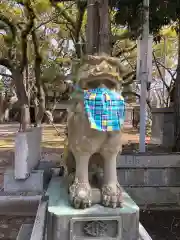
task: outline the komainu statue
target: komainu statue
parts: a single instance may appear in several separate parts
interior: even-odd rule
[[[121,150],[121,129],[124,119],[125,106],[123,97],[121,96],[122,72],[123,70],[119,63],[118,59],[106,56],[88,56],[83,61],[83,63],[79,69],[78,80],[77,84],[80,92],[79,97],[72,108],[69,110],[68,117],[68,149],[69,153],[67,159],[67,168],[72,181],[69,186],[70,201],[75,208],[86,208],[92,206],[92,187],[99,188],[101,192],[101,204],[105,206],[115,208],[121,206],[121,189],[117,179],[116,166],[116,159],[117,155]]]

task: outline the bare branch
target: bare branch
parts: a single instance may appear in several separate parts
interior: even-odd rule
[[[170,88],[169,87],[165,81],[165,79],[163,77],[160,69],[156,58],[154,53],[153,51],[153,56],[155,64],[161,79],[163,83],[168,91],[169,93]]]
[[[63,8],[60,6],[52,2],[52,4],[58,12],[60,14],[71,24],[74,29],[76,29],[76,25],[72,18],[70,17],[66,11],[66,10],[71,7],[76,3],[72,3],[69,7],[65,8]]]
[[[46,21],[41,23],[36,27],[32,30],[36,30],[40,28],[40,27],[45,25],[56,19],[59,15],[64,14],[63,12],[68,9],[72,7],[74,4],[75,3],[73,3],[67,7],[65,8],[61,8],[52,2],[51,2],[54,7],[55,7],[56,11],[54,15],[55,16],[53,16],[49,19]],[[65,22],[55,21],[59,24],[65,24]],[[66,17],[65,19],[67,20]],[[62,11],[59,11],[60,10]]]
[[[12,39],[10,40],[14,41],[16,37],[17,34],[17,30],[14,24],[5,16],[1,14],[0,15],[0,20],[1,24],[0,27],[4,27],[3,29],[8,33],[10,32]]]
[[[54,20],[58,17],[60,13],[59,12],[57,13],[53,16],[44,22],[41,23],[37,26],[32,29],[32,31],[37,30],[41,27],[49,23]],[[64,24],[66,22],[61,22],[61,24]]]
[[[133,78],[135,73],[137,72],[133,71],[127,74],[123,77],[123,84],[121,85],[126,86],[132,84],[134,80],[134,78]],[[128,78],[132,77],[131,78],[131,79]],[[130,80],[125,80],[128,79]]]
[[[170,74],[172,79],[175,81],[174,75],[176,74],[172,73],[170,69],[164,66],[164,64],[163,64],[159,61],[156,59],[156,62],[162,67],[166,70],[167,70],[169,74]]]
[[[120,35],[112,35],[111,38],[111,42],[114,43],[119,40],[122,40],[127,39],[131,37],[132,37],[132,33],[128,32],[130,31],[126,31]]]
[[[67,8],[64,8],[60,6],[53,2],[52,3],[52,4],[56,9],[57,10],[59,15],[61,14],[66,21],[70,24],[72,28],[70,29],[69,27],[69,29],[73,34],[73,39],[75,39],[75,45],[77,44],[80,36],[81,34],[82,41],[85,42],[85,40],[83,34],[81,33],[81,29],[83,17],[85,12],[85,8],[80,8],[79,15],[77,17],[78,20],[76,21],[73,20],[66,11],[67,9],[72,7],[75,3],[70,4]],[[59,23],[59,21],[56,21],[56,23]],[[62,24],[61,21],[60,24]],[[77,21],[77,25],[76,23]]]
[[[120,57],[122,54],[133,51],[134,50],[137,48],[137,44],[136,44],[133,46],[128,48],[120,49],[120,51],[114,56],[116,57]]]
[[[27,56],[27,37],[30,32],[32,29],[34,25],[35,14],[34,13],[31,5],[29,0],[23,5],[26,7],[27,11],[28,22],[25,29],[23,30],[21,35],[22,47],[22,58],[21,62],[20,67],[21,72],[23,72],[24,68],[28,63]]]
[[[82,24],[84,15],[85,14],[86,6],[87,5],[83,5],[83,8],[82,6],[80,7],[79,5],[78,10],[78,11],[76,19],[77,24],[76,27],[75,36],[74,36],[76,44],[75,46],[76,50],[77,57],[80,58],[81,56],[81,52],[80,45],[78,44],[81,31]]]

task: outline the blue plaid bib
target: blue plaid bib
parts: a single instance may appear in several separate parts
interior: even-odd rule
[[[119,94],[106,88],[98,88],[94,89],[86,90],[84,92],[84,103],[85,111],[86,111],[91,128],[95,129],[99,131],[118,131],[121,129],[121,125],[124,123],[125,111],[125,105],[124,98]]]

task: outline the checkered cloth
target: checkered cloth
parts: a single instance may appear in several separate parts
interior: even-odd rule
[[[121,128],[122,123],[123,125],[125,114],[125,105],[124,98],[119,94],[106,88],[95,88],[97,89],[93,89],[84,91],[84,102],[85,110],[87,114],[91,127],[91,128],[95,129],[99,131],[119,131]]]

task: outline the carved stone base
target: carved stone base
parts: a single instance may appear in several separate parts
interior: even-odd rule
[[[48,227],[47,231],[48,240],[79,240],[98,239],[105,240],[109,239],[116,240],[139,240],[139,208],[133,201],[126,192],[123,191],[122,196],[122,208],[118,208],[114,209],[101,206],[102,205],[97,204],[87,209],[81,210],[76,209],[72,208],[69,202],[68,190],[67,181],[62,177],[56,177],[51,180],[47,193],[50,197],[49,201],[48,214]]]

